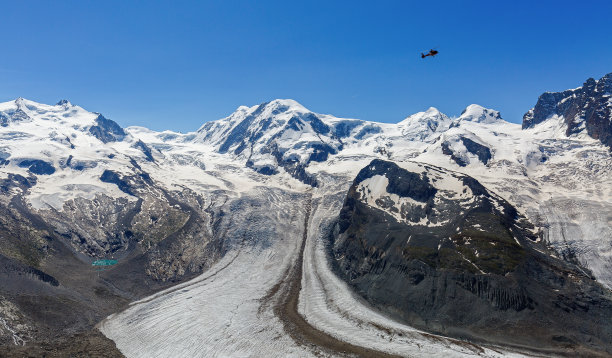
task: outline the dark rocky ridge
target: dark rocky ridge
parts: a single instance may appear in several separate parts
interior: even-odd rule
[[[550,256],[545,246],[534,241],[529,224],[511,205],[491,193],[473,178],[429,166],[425,175],[430,177],[429,183],[435,184],[433,177],[439,172],[459,179],[472,191],[474,203],[470,204],[454,199],[428,198],[424,207],[413,212],[402,212],[402,217],[430,218],[434,224],[433,212],[450,222],[442,225],[418,225],[396,220],[381,202],[365,204],[357,187],[363,180],[374,175],[385,175],[389,180],[388,192],[395,191],[391,178],[407,187],[428,187],[423,183],[424,177],[400,168],[394,163],[375,160],[360,172],[347,194],[336,231],[332,236],[331,247],[335,269],[355,290],[373,305],[384,312],[417,327],[441,334],[484,342],[511,345],[562,354],[595,354],[604,355],[612,353],[612,328],[609,323],[612,312],[612,294],[591,278],[586,269]]]
[[[469,152],[477,156],[482,163],[486,165],[492,157],[491,150],[486,146],[480,144],[470,139],[465,137],[460,137],[461,140],[468,151]]]
[[[457,155],[455,153],[447,142],[442,142],[441,145],[442,153],[451,157],[452,160],[456,162],[459,166],[463,167],[467,166],[467,162],[464,159]]]
[[[104,143],[106,143],[123,140],[126,134],[122,127],[115,122],[111,120],[106,118],[102,115],[98,114],[97,118],[95,119],[96,125],[90,127],[89,132],[94,136]]]
[[[134,146],[136,148],[140,149],[143,153],[145,156],[146,160],[150,162],[155,162],[152,152],[151,148],[145,144],[142,140],[138,140]]]
[[[612,149],[612,72],[597,81],[592,78],[587,79],[582,87],[561,92],[546,92],[540,96],[534,108],[527,112],[523,118],[522,129],[530,128],[544,121],[553,115],[562,116],[567,127],[566,135],[576,134],[583,130],[582,124],[591,138],[599,139],[604,144]]]
[[[474,154],[478,159],[481,162],[486,166],[492,158],[492,153],[490,148],[464,136],[460,136],[459,139],[465,147],[468,153]],[[447,141],[443,141],[441,144],[442,153],[449,156],[454,161],[461,167],[466,167],[470,163],[468,158],[461,154],[455,152]]]
[[[101,175],[100,180],[103,182],[115,184],[120,190],[129,195],[133,195],[130,184],[125,180],[117,173],[111,170],[106,169]]]

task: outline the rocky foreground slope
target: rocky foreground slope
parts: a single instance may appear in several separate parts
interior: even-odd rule
[[[580,266],[554,257],[533,231],[533,226],[506,201],[489,191],[473,178],[428,165],[375,160],[360,171],[350,188],[341,212],[332,248],[337,272],[375,307],[411,325],[444,335],[552,351],[561,347],[570,347],[585,354],[612,353],[609,339],[612,333],[608,319],[612,314],[612,294]]]
[[[91,333],[91,341],[106,344],[91,329],[97,324],[126,356],[265,355],[357,354],[491,356],[540,352],[609,354],[609,296],[612,285],[612,164],[609,143],[610,74],[599,80],[588,80],[581,89],[542,95],[521,125],[505,122],[499,112],[470,104],[457,119],[430,108],[393,125],[315,114],[293,100],[277,100],[251,107],[242,107],[225,119],[209,122],[193,133],[155,132],[139,127],[122,128],[111,120],[64,101],[52,106],[21,99],[0,104],[0,338],[3,351],[18,354],[28,347],[63,347],[71,335]],[[117,259],[117,264],[97,272],[91,264],[95,259]],[[476,310],[474,315],[464,314],[467,308]]]

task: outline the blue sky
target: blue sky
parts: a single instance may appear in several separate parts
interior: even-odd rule
[[[612,1],[344,1],[225,1],[212,2],[162,1],[14,1],[2,3],[0,74],[0,102],[22,97],[50,104],[65,98],[89,110],[101,112],[123,126],[142,125],[156,130],[167,129],[189,131],[197,129],[203,122],[227,116],[239,105],[252,105],[277,98],[293,98],[315,112],[386,122],[397,122],[411,114],[433,106],[450,115],[457,115],[472,102],[501,111],[503,118],[518,123],[542,91],[557,91],[580,86],[588,77],[598,78],[612,71]],[[441,53],[435,58],[420,59],[420,52],[436,47]]]

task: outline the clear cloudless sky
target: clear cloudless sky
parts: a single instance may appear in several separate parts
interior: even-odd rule
[[[139,125],[157,130],[168,129],[185,132],[197,129],[203,122],[225,117],[241,105],[252,105],[278,98],[293,98],[314,112],[385,122],[398,122],[406,116],[433,106],[454,117],[472,102],[499,110],[505,119],[517,123],[543,92],[579,87],[589,77],[599,78],[612,71],[612,1],[407,1],[183,1],[44,1],[1,1],[0,39],[0,102],[22,97],[45,103],[55,103],[63,97],[91,111],[100,112],[124,126]],[[435,47],[441,52],[437,57],[421,59],[419,54]]]

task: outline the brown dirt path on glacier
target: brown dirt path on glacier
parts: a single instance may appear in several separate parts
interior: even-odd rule
[[[262,300],[262,308],[270,301],[274,302],[273,313],[283,321],[284,329],[296,343],[310,347],[316,352],[318,348],[329,354],[337,355],[367,357],[399,357],[397,356],[344,342],[324,332],[317,329],[309,323],[305,319],[298,311],[298,302],[302,279],[303,267],[303,258],[308,232],[308,224],[311,212],[311,197],[307,202],[304,223],[304,230],[300,247],[297,257],[293,265],[286,272],[278,283],[268,291]]]

